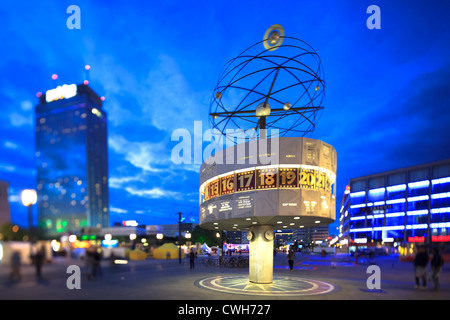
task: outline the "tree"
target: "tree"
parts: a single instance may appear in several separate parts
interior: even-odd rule
[[[192,232],[192,234],[191,241],[194,243],[198,242],[199,243],[206,243],[210,246],[218,246],[219,244],[220,238],[216,238],[216,231],[204,229],[199,226],[196,226]]]

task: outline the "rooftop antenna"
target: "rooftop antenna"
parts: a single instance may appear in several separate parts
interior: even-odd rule
[[[86,85],[88,85],[90,80],[90,67],[91,69],[90,65],[86,64],[85,67],[85,77],[84,77],[85,79],[83,83]]]
[[[57,74],[52,74],[51,79],[52,77],[53,82],[52,80],[50,88],[55,88],[59,85],[58,76]]]

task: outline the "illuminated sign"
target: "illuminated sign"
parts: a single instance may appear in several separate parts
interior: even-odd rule
[[[307,169],[301,169],[300,172],[300,178],[299,185],[301,188],[310,189],[315,189],[316,187],[316,174],[315,170]]]
[[[219,190],[220,195],[223,195],[228,194],[234,192],[234,174],[232,174],[220,178],[220,183],[219,181],[220,187],[220,192]]]
[[[116,239],[110,239],[106,240],[107,239],[103,240],[102,241],[102,247],[106,247],[108,248],[113,247],[117,247],[118,245],[118,240]]]
[[[335,180],[335,176],[328,170],[319,167],[307,166],[307,169],[300,167],[288,167],[269,166],[265,167],[258,167],[254,170],[250,170],[231,172],[210,179],[202,184],[200,188],[200,192],[203,197],[201,203],[220,196],[240,192],[255,190],[273,189],[277,188],[284,189],[304,189],[325,191],[331,193],[332,189],[331,187]]]
[[[252,170],[250,171],[240,172],[236,174],[237,181],[236,190],[234,191],[238,192],[252,190],[255,188],[255,172],[256,171]]]
[[[277,186],[277,169],[275,168],[267,168],[263,169],[260,169],[256,170],[257,174],[257,189],[267,189],[276,188]]]
[[[408,242],[425,242],[425,237],[423,236],[416,236],[412,237],[408,237]]]
[[[279,188],[297,188],[298,186],[298,168],[280,168],[279,177]]]
[[[46,91],[46,102],[50,102],[61,99],[67,99],[76,96],[77,92],[77,85],[75,84],[68,85],[64,84],[65,85],[59,86],[57,88]]]
[[[270,143],[265,149],[251,141],[216,152],[212,161],[205,161],[200,168],[200,184],[199,193],[200,215],[200,223],[205,229],[243,230],[258,224],[272,224],[279,223],[284,228],[298,228],[312,225],[330,223],[335,220],[336,184],[336,152],[332,147],[321,141],[308,138],[299,138],[283,137],[278,139],[276,144]],[[264,157],[269,154],[275,155],[271,161],[267,161]],[[301,217],[301,222],[296,220]],[[310,150],[314,151],[313,155]]]
[[[122,221],[122,225],[127,226],[134,227],[138,226],[138,224],[136,220],[125,220],[127,221]]]
[[[72,246],[72,248],[87,248],[91,247],[92,244],[88,241],[76,241],[71,244]]]
[[[450,242],[450,235],[439,235],[437,236],[432,236],[432,242]]]

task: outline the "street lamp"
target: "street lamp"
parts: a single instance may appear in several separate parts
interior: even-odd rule
[[[162,233],[157,233],[156,236],[157,241],[157,245],[159,246],[161,245],[161,241],[164,237]]]
[[[28,216],[29,232],[30,244],[33,240],[33,235],[32,228],[33,230],[32,223],[32,207],[37,201],[37,195],[35,190],[31,189],[26,189],[22,191],[21,195],[21,199],[24,206],[28,207]]]
[[[23,205],[27,206],[34,205],[37,201],[37,195],[35,190],[31,189],[27,189],[22,191],[21,197]]]
[[[221,238],[221,234],[218,232],[216,232],[216,239],[217,237],[219,242],[218,249],[218,256],[220,256],[221,251],[222,253],[222,257],[223,255],[223,244],[221,240],[222,240]]]

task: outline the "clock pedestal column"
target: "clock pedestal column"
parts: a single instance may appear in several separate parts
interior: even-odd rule
[[[249,234],[249,281],[253,283],[266,284],[272,283],[273,279],[273,239],[274,235],[273,230],[274,227],[269,225],[259,225],[250,227]]]

